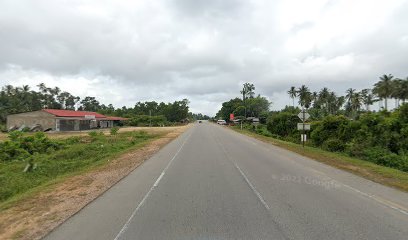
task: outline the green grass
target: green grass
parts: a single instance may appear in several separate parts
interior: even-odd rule
[[[341,153],[330,152],[317,148],[309,146],[302,147],[302,145],[277,139],[270,137],[260,135],[246,129],[241,130],[239,127],[232,127],[232,129],[238,132],[257,139],[291,151],[324,163],[350,172],[361,176],[376,182],[402,190],[408,192],[408,173],[395,169],[379,165],[363,160],[347,156]]]
[[[38,165],[34,171],[25,173],[23,171],[27,162],[23,161],[0,162],[0,209],[7,205],[8,202],[14,202],[24,195],[30,194],[62,179],[68,176],[75,175],[87,170],[104,164],[116,156],[125,152],[142,146],[146,144],[150,141],[159,137],[161,135],[154,135],[139,131],[137,132],[126,132],[111,136],[107,136],[98,134],[94,136],[75,137],[63,140],[65,147],[54,152],[41,154],[36,157],[34,162]]]

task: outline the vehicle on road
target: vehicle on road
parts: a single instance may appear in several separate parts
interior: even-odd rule
[[[222,125],[226,125],[227,124],[225,120],[219,120],[218,119],[217,124]]]
[[[199,119],[198,123],[202,123],[201,119],[200,121]]]

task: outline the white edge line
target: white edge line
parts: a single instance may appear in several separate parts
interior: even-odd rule
[[[151,193],[158,185],[160,181],[165,174],[167,170],[171,164],[178,155],[181,150],[191,135],[191,132],[190,135],[188,135],[180,147],[173,157],[166,166],[162,172],[153,185],[143,198],[131,215],[120,231],[114,239],[114,240],[118,240],[121,236],[127,229],[128,228],[131,221],[134,217],[138,211],[144,203]]]
[[[402,209],[391,205],[384,202],[374,195],[368,194],[350,186],[345,184],[340,184],[343,185],[345,187],[350,189],[351,190],[355,191],[355,192],[360,194],[381,204],[382,205],[388,207],[397,211],[403,214],[408,215],[408,212]]]

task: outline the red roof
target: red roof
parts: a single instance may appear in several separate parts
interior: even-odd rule
[[[58,117],[84,117],[87,115],[95,116],[95,118],[105,118],[107,117],[103,115],[95,112],[83,111],[64,110],[56,109],[43,109],[43,111],[54,115]]]

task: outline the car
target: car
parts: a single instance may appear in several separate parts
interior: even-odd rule
[[[218,119],[217,124],[222,125],[226,125],[227,124],[225,120],[219,120]]]
[[[200,121],[199,119],[198,123],[202,123],[201,119]]]

